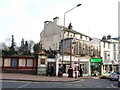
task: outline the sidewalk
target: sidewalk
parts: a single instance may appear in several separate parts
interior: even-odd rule
[[[67,76],[59,77],[55,76],[55,77],[46,76],[32,75],[24,74],[10,73],[1,73],[0,75],[3,77],[0,79],[5,80],[9,80],[22,81],[26,81],[39,82],[67,82],[78,81],[82,79],[93,78],[93,79],[97,79],[97,77],[87,77],[73,78],[68,78]]]

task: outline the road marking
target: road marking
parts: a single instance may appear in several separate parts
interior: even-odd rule
[[[119,88],[117,87],[116,87],[111,83],[112,88]]]
[[[18,87],[18,88],[22,88],[32,83],[30,82],[25,84],[24,84]]]

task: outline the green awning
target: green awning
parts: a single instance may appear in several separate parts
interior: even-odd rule
[[[91,58],[90,61],[91,62],[102,62],[102,59],[95,58]]]

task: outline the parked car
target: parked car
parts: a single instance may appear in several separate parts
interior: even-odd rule
[[[103,79],[109,79],[110,75],[111,72],[105,72],[104,74],[100,75],[100,77],[98,78]]]
[[[114,72],[110,74],[110,80],[118,80],[119,78],[120,73],[118,72]]]

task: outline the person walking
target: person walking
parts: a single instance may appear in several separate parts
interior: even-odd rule
[[[81,69],[80,67],[79,74],[80,72],[80,77],[84,76],[83,75],[82,67]]]

